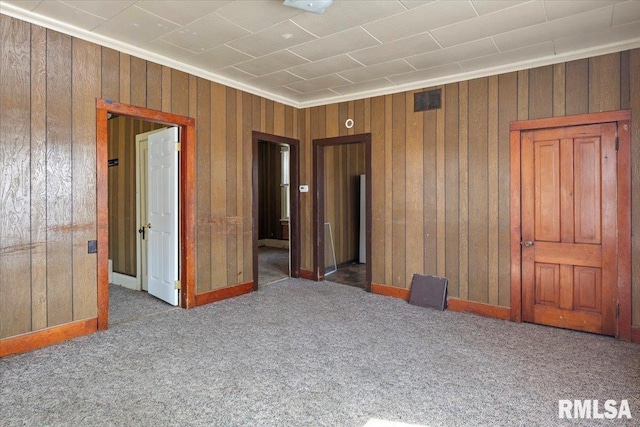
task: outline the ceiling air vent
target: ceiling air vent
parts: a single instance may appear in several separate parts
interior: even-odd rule
[[[415,93],[414,96],[414,112],[426,111],[441,108],[441,89],[430,90],[430,91]]]

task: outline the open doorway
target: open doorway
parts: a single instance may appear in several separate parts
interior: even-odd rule
[[[193,256],[194,252],[194,157],[193,153],[195,124],[193,119],[185,117],[98,99],[97,104],[97,161],[98,239],[97,243],[98,259],[98,329],[106,329],[109,324],[109,270],[110,246],[121,244],[117,251],[123,255],[113,253],[114,257],[120,256],[124,261],[118,261],[118,269],[128,268],[130,274],[132,287],[142,289],[142,273],[139,268],[140,258],[138,238],[144,233],[149,245],[148,262],[149,292],[170,303],[186,308],[194,306]],[[126,158],[128,167],[122,182],[115,185],[109,182],[109,169],[121,166],[119,157],[110,157],[109,146],[109,118],[114,116],[152,123],[151,128],[164,127],[168,129],[148,134],[145,138],[149,143],[148,168],[148,221],[139,227],[137,209],[130,207],[130,214],[126,215],[127,202],[112,206],[111,199],[124,197],[124,188],[136,185],[135,141],[123,141],[124,145],[134,154]],[[129,221],[129,226],[117,231],[110,230],[110,213]],[[122,242],[130,241],[128,252],[125,243],[119,243],[118,236],[128,236],[134,234],[134,238],[123,238]],[[134,194],[132,206],[136,205]]]
[[[299,140],[257,132],[252,134],[253,171],[253,266],[254,288],[279,281],[288,277],[299,277],[300,265],[299,204],[298,184],[299,180]]]
[[[371,181],[371,134],[366,134],[314,140],[314,187],[316,191],[314,202],[314,233],[317,243],[314,247],[314,279],[319,280],[325,279],[370,290],[372,273],[370,260],[371,246]]]

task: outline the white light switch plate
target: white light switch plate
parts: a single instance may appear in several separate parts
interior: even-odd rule
[[[309,186],[307,185],[300,185],[299,187],[299,191],[302,193],[310,192],[309,191]]]

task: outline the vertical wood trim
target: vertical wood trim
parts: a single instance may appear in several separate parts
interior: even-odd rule
[[[406,120],[405,118],[406,135],[405,139],[406,143],[405,161],[406,167],[406,186],[405,190],[406,198],[406,234],[411,237],[407,238],[404,250],[406,254],[406,268],[405,277],[410,278],[415,273],[424,274],[425,268],[425,248],[429,246],[429,241],[425,239],[425,223],[433,218],[427,218],[427,208],[424,188],[429,186],[431,195],[435,186],[430,186],[426,178],[429,171],[425,170],[427,158],[429,162],[435,159],[426,152],[424,136],[424,129],[425,113],[413,112],[413,93],[409,93],[405,100]],[[428,257],[435,257],[435,253],[428,253]],[[435,241],[435,235],[431,235],[430,239]]]
[[[211,259],[214,248],[213,246],[212,201],[214,190],[212,183],[212,171],[214,167],[212,155],[213,137],[211,127],[212,113],[211,108],[212,104],[211,97],[211,84],[207,79],[197,78],[197,109],[196,120],[198,124],[196,130],[197,136],[196,155],[197,159],[196,166],[196,240],[197,244],[196,255],[196,292],[200,293],[211,290],[213,275],[212,268],[214,264]]]
[[[632,259],[638,259],[640,256],[640,231],[640,209],[636,208],[640,205],[640,160],[640,116],[640,74],[640,49],[636,49],[630,52],[629,66],[630,78],[630,98],[632,115],[630,126],[630,154],[627,158],[635,160],[630,164],[631,173],[631,199],[630,203],[632,207],[630,229],[634,230],[634,237],[631,243],[632,247],[631,249]],[[631,267],[632,301],[633,306],[632,315],[632,325],[640,327],[640,262],[634,262]]]
[[[257,276],[253,276],[253,263],[252,212],[253,193],[251,190],[253,186],[252,155],[252,95],[245,92],[241,92],[242,100],[242,134],[243,160],[242,179],[241,181],[243,186],[242,191],[243,196],[241,200],[242,205],[243,233],[241,237],[243,241],[243,250],[242,254],[243,264],[242,268],[243,272],[242,283],[255,281],[257,287]]]
[[[566,63],[562,63],[553,65],[553,116],[565,116],[565,107],[566,93],[565,89],[566,85]]]
[[[210,213],[211,217],[210,224],[212,247],[210,258],[212,273],[212,283],[208,286],[204,286],[203,289],[211,290],[219,288],[226,287],[229,281],[227,267],[227,242],[230,226],[226,211],[227,199],[227,187],[226,183],[227,167],[227,129],[226,125],[227,115],[227,92],[225,87],[217,83],[211,83],[212,141],[210,164],[210,181],[212,187]]]
[[[436,207],[437,229],[436,234],[437,260],[436,275],[446,277],[446,207],[445,203],[446,199],[445,160],[445,109],[437,110],[436,117],[436,194]],[[441,95],[446,107],[446,87],[441,87]]]
[[[38,330],[47,327],[47,287],[46,267],[47,263],[46,252],[46,211],[47,203],[46,182],[47,160],[46,121],[46,31],[43,27],[31,25],[31,158],[31,242],[39,242],[31,248],[31,330]],[[0,133],[5,134],[3,129]]]
[[[469,299],[469,250],[468,246],[469,228],[468,224],[469,220],[469,204],[468,157],[468,109],[469,95],[468,82],[461,82],[459,85],[459,90],[458,155],[459,209],[458,213],[460,218],[458,220],[459,228],[458,236],[459,240],[459,289],[458,296],[462,299]]]
[[[403,125],[405,121],[406,111],[405,92],[392,95],[393,120],[392,157],[393,174],[391,183],[392,187],[392,200],[391,204],[392,218],[392,272],[392,285],[400,287],[408,287],[409,283],[406,278],[406,184],[406,129]]]
[[[98,330],[105,330],[108,328],[109,314],[108,271],[109,247],[109,193],[108,170],[108,134],[107,111],[99,109],[100,101],[97,102],[96,125],[96,188],[97,186],[96,197],[97,215],[96,214],[97,228],[97,308],[98,312],[97,327]]]
[[[447,85],[444,93],[445,99],[445,150],[444,154],[446,187],[445,199],[446,231],[446,243],[445,276],[449,279],[448,294],[454,296],[459,296],[459,187],[459,94],[458,89],[460,84],[456,83]]]
[[[96,164],[96,120],[95,99],[99,97],[101,83],[100,79],[101,69],[99,46],[77,39],[73,39],[72,118],[72,145],[73,149],[72,176],[73,212],[72,216],[73,228],[73,321],[96,317],[97,313],[97,259],[96,255],[87,253],[88,240],[93,240],[96,233],[96,175],[88,173]]]
[[[499,81],[498,76],[489,77],[488,88],[488,157],[487,165],[488,167],[488,303],[494,305],[499,305],[499,185],[499,143],[498,139],[499,113]]]
[[[385,195],[384,206],[384,226],[385,230],[384,243],[385,283],[392,283],[393,279],[392,258],[392,235],[392,222],[393,184],[393,114],[392,95],[384,95],[384,133],[384,145],[385,149],[384,174]]]
[[[632,221],[632,190],[631,160],[632,156],[630,131],[631,125],[630,121],[626,120],[618,123],[619,150],[617,154],[617,216],[618,238],[617,245],[618,275],[617,279],[618,285],[617,296],[620,307],[620,313],[617,326],[617,337],[627,341],[631,340],[632,312],[632,303],[633,299],[632,288],[632,243],[631,239]]]
[[[511,157],[510,190],[510,217],[511,231],[510,235],[511,259],[511,283],[510,296],[511,320],[519,323],[522,319],[522,314],[521,275],[522,277],[521,264],[522,257],[521,250],[521,200],[520,196],[521,186],[521,152],[520,131],[510,131],[510,138]]]

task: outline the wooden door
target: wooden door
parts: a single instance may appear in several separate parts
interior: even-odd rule
[[[617,213],[616,154],[616,123],[598,124],[521,132],[522,280],[522,320],[530,322],[609,335],[616,335],[617,263],[616,217]]]

